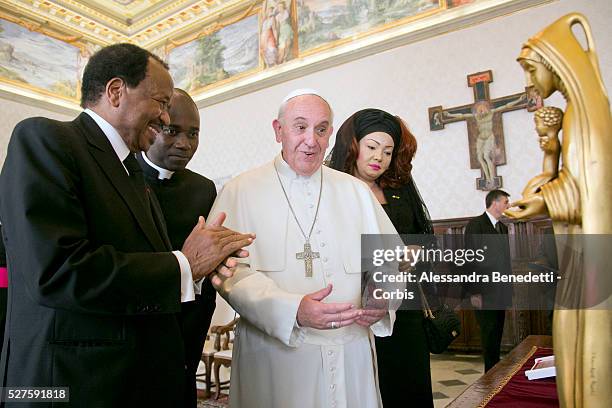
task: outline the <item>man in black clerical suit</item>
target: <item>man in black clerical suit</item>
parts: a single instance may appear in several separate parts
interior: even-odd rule
[[[170,124],[157,133],[156,139],[147,152],[138,155],[138,160],[144,172],[145,178],[157,197],[166,223],[168,233],[173,249],[180,249],[200,215],[207,217],[216,197],[216,189],[214,183],[207,178],[185,168],[198,148],[199,140],[200,116],[196,104],[186,92],[175,88],[169,108]],[[185,396],[184,401],[186,407],[196,407],[197,403],[195,375],[199,364],[205,340],[215,307],[216,292],[208,278],[202,282],[201,295],[196,293],[194,301],[181,303],[182,328],[186,359]]]
[[[479,249],[484,249],[484,261],[471,264],[478,274],[492,276],[492,272],[498,272],[504,275],[512,274],[508,237],[508,228],[499,220],[504,211],[509,207],[509,194],[502,190],[491,190],[485,198],[486,210],[483,214],[470,220],[465,229],[466,248]],[[505,318],[505,308],[511,305],[512,299],[511,285],[498,283],[480,283],[469,287],[468,291],[471,296],[471,302],[475,310],[475,315],[480,327],[481,341],[486,372],[499,361],[501,343]]]
[[[1,369],[4,387],[69,387],[69,406],[98,407],[136,406],[176,407],[182,403],[184,388],[184,351],[180,323],[181,300],[193,300],[194,283],[207,275],[220,284],[220,277],[211,272],[232,253],[247,254],[238,250],[252,241],[253,235],[236,233],[222,227],[223,214],[209,227],[200,219],[180,251],[172,251],[156,199],[147,189],[134,153],[148,149],[161,126],[170,124],[167,109],[173,90],[173,83],[165,63],[149,52],[131,44],[116,44],[100,50],[90,58],[83,75],[81,105],[87,109],[71,122],[60,122],[39,117],[27,119],[18,124],[13,132],[0,178],[0,211],[10,273],[7,323]]]

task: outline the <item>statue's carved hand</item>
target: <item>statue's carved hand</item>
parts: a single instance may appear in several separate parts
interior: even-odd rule
[[[509,217],[519,219],[525,219],[534,217],[540,215],[547,215],[547,208],[542,193],[538,192],[538,193],[531,194],[511,204],[510,207],[518,207],[518,210],[507,210],[503,213]]]
[[[525,187],[522,192],[522,197],[527,197],[536,193],[539,192],[540,187],[548,182],[554,178],[549,175],[545,174],[541,174],[536,176],[529,180],[529,181]]]

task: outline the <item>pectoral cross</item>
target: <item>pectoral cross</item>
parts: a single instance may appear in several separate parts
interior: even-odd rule
[[[320,257],[320,253],[312,251],[310,243],[306,242],[304,245],[304,251],[302,252],[296,253],[296,259],[300,260],[304,260],[305,264],[305,277],[313,277],[313,269],[312,260]]]

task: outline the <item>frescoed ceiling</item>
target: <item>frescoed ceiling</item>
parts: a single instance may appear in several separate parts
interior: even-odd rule
[[[0,95],[43,104],[60,105],[78,112],[80,77],[89,57],[102,47],[115,43],[131,42],[149,50],[168,62],[176,84],[190,92],[201,106],[208,105],[312,72],[426,38],[439,35],[529,7],[555,0],[380,0],[374,1],[332,0],[15,0],[0,0]]]
[[[39,31],[43,28],[86,42],[103,45],[119,42],[132,42],[147,48],[154,47],[167,38],[176,36],[197,24],[208,23],[223,15],[232,14],[237,8],[244,7],[245,1],[241,0],[71,0],[0,0],[0,17],[26,26],[30,25],[32,31]]]

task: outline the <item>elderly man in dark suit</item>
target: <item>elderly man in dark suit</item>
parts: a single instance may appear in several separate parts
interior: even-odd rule
[[[199,142],[200,120],[199,112],[195,103],[185,91],[175,88],[169,108],[170,124],[157,133],[156,140],[147,152],[138,155],[138,160],[143,170],[145,178],[159,201],[173,249],[180,249],[200,215],[207,217],[216,197],[216,189],[214,183],[207,178],[185,168],[198,148]],[[216,293],[209,278],[203,281],[201,295],[196,294],[194,301],[181,303],[182,328],[186,359],[185,384],[185,407],[195,407],[197,402],[195,377],[207,333],[215,307]]]
[[[474,249],[484,249],[484,260],[475,264],[476,272],[482,275],[492,276],[492,272],[499,272],[505,275],[512,274],[508,241],[508,228],[499,220],[504,211],[509,208],[509,194],[502,190],[492,190],[485,197],[486,211],[479,216],[472,219],[467,225],[465,231],[466,247]],[[472,285],[468,290],[471,296],[471,302],[475,310],[475,315],[480,327],[482,348],[486,372],[499,361],[501,343],[505,318],[505,308],[511,305],[512,293],[510,285],[498,283],[481,283],[477,285]]]
[[[165,64],[151,53],[131,44],[117,44],[102,49],[92,56],[85,69],[82,84],[82,106],[87,109],[72,122],[60,122],[42,118],[32,118],[18,123],[12,135],[0,180],[0,210],[10,273],[7,329],[1,367],[5,387],[69,387],[71,406],[178,406],[183,398],[185,362],[179,315],[182,301],[192,300],[197,289],[194,283],[210,273],[231,254],[252,242],[253,235],[233,232],[222,227],[223,214],[208,228],[201,217],[181,250],[172,252],[156,199],[147,189],[134,153],[148,149],[155,139],[156,132],[169,123],[167,108],[173,92],[173,83]]]

